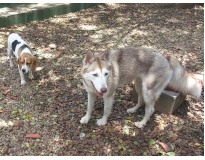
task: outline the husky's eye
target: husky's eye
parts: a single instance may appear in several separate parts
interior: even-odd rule
[[[105,76],[109,75],[107,74],[109,73],[105,73]]]
[[[93,74],[94,77],[98,77],[98,74]]]

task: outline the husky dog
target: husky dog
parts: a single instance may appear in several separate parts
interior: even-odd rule
[[[155,103],[160,95],[164,89],[168,86],[176,91],[199,98],[201,94],[201,85],[194,79],[190,76],[188,76],[188,73],[180,64],[175,58],[168,56],[164,57],[157,50],[149,48],[139,47],[127,47],[122,49],[116,50],[108,50],[103,53],[97,55],[90,52],[87,53],[83,61],[83,66],[81,70],[81,74],[83,83],[88,94],[88,102],[87,111],[85,116],[81,118],[80,123],[84,124],[88,122],[91,116],[91,113],[97,96],[103,98],[104,102],[104,113],[102,118],[97,120],[97,123],[99,126],[104,125],[107,123],[108,116],[110,115],[113,103],[116,90],[119,87],[123,87],[123,85],[135,80],[135,88],[138,94],[138,104],[134,107],[127,110],[128,113],[132,113],[136,112],[139,107],[145,104],[145,114],[143,119],[139,122],[135,122],[135,124],[138,128],[142,128],[147,122],[150,118],[154,111],[154,107]]]

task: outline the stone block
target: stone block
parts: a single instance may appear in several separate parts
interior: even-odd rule
[[[173,113],[185,100],[186,96],[180,93],[166,90],[164,90],[155,104],[155,110],[160,111],[158,112],[164,113],[169,115]],[[136,92],[135,87],[132,92],[132,93],[131,97],[132,101],[137,103],[138,99],[138,96]]]
[[[17,3],[4,3],[6,4],[0,3],[0,27],[5,27],[17,24],[30,23],[28,22],[46,19],[58,15],[66,14],[72,12],[81,11],[79,10],[85,9],[96,6],[104,3],[23,3],[25,4]]]

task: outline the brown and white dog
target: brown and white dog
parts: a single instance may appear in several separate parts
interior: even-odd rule
[[[29,72],[29,79],[34,79],[32,71],[33,72],[34,72],[36,68],[37,62],[36,58],[33,54],[31,50],[27,44],[18,34],[14,33],[13,33],[9,35],[8,40],[8,47],[7,52],[9,57],[10,63],[10,67],[12,67],[14,66],[11,58],[11,53],[13,52],[17,59],[19,72],[21,79],[21,85],[25,84],[26,82],[24,78],[24,74]]]

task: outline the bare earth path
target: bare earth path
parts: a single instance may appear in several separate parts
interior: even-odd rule
[[[87,51],[90,50],[99,52],[108,48],[120,48],[126,46],[147,46],[157,48],[165,55],[169,54],[178,58],[178,59],[189,72],[204,74],[204,10],[201,6],[180,8],[181,7],[167,7],[157,4],[120,4],[112,5],[104,4],[89,9],[67,14],[44,20],[4,28],[0,28],[0,155],[88,155],[131,155],[135,156],[150,155],[175,155],[180,156],[185,155],[200,156],[204,156],[204,91],[198,101],[188,95],[181,107],[176,110],[173,115],[166,115],[156,111],[143,129],[139,129],[134,126],[133,122],[141,119],[144,114],[144,108],[139,109],[137,113],[133,114],[126,113],[127,109],[135,105],[131,100],[132,83],[118,89],[112,113],[109,118],[107,125],[100,127],[96,125],[96,120],[102,116],[103,112],[102,108],[103,104],[101,99],[97,100],[90,122],[86,125],[81,125],[79,121],[81,117],[85,114],[87,101],[87,95],[82,84],[80,73],[82,59]],[[20,79],[17,68],[10,69],[5,46],[8,35],[13,32],[17,32],[28,42],[33,51],[37,51],[38,65],[37,72],[34,73],[35,79],[30,82],[26,76],[27,84],[24,86],[20,86]],[[34,139],[26,138],[26,134],[39,134],[40,138]],[[168,148],[163,148],[163,144],[168,146]]]

